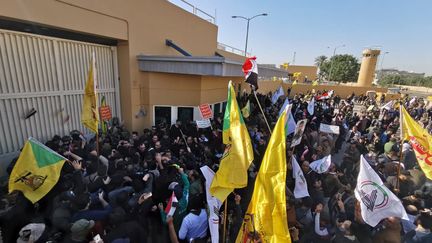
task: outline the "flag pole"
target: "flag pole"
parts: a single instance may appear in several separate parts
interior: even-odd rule
[[[263,116],[267,126],[271,136],[271,133],[272,135],[271,129],[268,122],[263,110],[259,101],[256,94],[255,88],[252,84],[251,87],[251,88],[254,94],[255,98],[257,102],[261,112]]]
[[[227,207],[228,201],[226,198],[224,205],[225,203],[224,207],[224,211],[223,226],[223,238],[222,242],[225,243],[226,241],[226,236],[227,226],[226,221],[228,212],[227,211]]]
[[[97,89],[98,86],[96,72],[97,72],[96,67],[96,60],[95,53],[93,50],[92,55],[92,59],[93,73],[94,87],[94,91],[96,99],[96,113],[95,117],[98,118],[99,118],[99,114],[98,103],[99,102],[97,94],[98,94]],[[96,137],[96,151],[98,157],[99,155],[99,133],[98,129],[99,125],[99,121],[98,124],[96,128],[95,139]]]
[[[400,140],[401,138],[400,145],[400,155],[398,164],[397,177],[397,181],[396,188],[398,192],[400,188],[400,179],[401,167],[401,163],[403,156],[402,150],[403,144],[403,126],[402,109],[402,103],[401,101],[399,105],[399,109],[400,129]]]

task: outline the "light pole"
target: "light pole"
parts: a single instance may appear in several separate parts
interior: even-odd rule
[[[266,16],[269,14],[265,13],[261,13],[263,14],[259,14],[249,18],[242,16],[232,16],[232,18],[241,18],[246,20],[247,22],[247,31],[246,35],[245,52],[245,56],[247,56],[248,37],[249,29],[249,24],[250,20],[251,20],[257,17],[262,16]]]
[[[333,55],[330,59],[331,61],[331,58],[335,56],[336,52],[337,49],[343,47],[345,47],[345,44],[342,45],[338,46],[337,46],[334,48]],[[331,66],[330,68],[329,75],[328,79],[330,79],[327,81],[331,81],[331,77],[333,66],[333,62],[331,62]]]
[[[383,66],[384,58],[386,54],[389,54],[389,52],[387,51],[383,53],[381,60],[380,68],[380,72],[379,79],[381,80],[383,76]],[[394,83],[393,84],[394,86]]]

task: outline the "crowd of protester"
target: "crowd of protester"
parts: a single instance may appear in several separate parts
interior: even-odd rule
[[[178,121],[172,125],[163,122],[141,132],[129,132],[117,119],[113,119],[106,134],[100,134],[98,144],[94,138],[85,138],[80,131],[73,131],[67,136],[55,136],[45,144],[71,161],[64,165],[58,184],[42,199],[33,205],[20,191],[7,192],[7,184],[0,192],[0,225],[3,242],[87,242],[209,242],[210,236],[208,226],[204,180],[199,168],[206,165],[216,172],[225,147],[222,142],[222,114],[216,114],[211,128],[198,129],[192,121]],[[415,155],[410,144],[401,140],[399,133],[399,110],[394,108],[380,109],[385,99],[377,101],[364,95],[343,97],[336,96],[316,102],[313,116],[308,113],[307,106],[313,94],[291,94],[289,89],[287,94],[292,105],[294,120],[309,119],[301,143],[293,150],[287,149],[287,160],[295,155],[301,167],[308,185],[310,197],[293,198],[294,182],[289,161],[286,190],[287,218],[291,236],[293,242],[333,242],[338,243],[377,242],[432,242],[432,185],[425,177],[417,163]],[[364,156],[385,183],[401,200],[410,219],[388,218],[373,228],[363,222],[354,192],[359,166],[360,154]],[[226,214],[227,242],[234,242],[253,191],[254,179],[258,173],[270,134],[254,95],[243,92],[238,98],[241,108],[250,100],[251,105],[251,115],[245,119],[253,145],[255,158],[248,171],[249,179],[248,187],[236,190],[228,198],[228,211],[220,210],[221,220]],[[401,102],[415,119],[431,132],[432,129],[432,109],[427,107],[422,99],[403,98]],[[271,127],[275,125],[284,100],[280,98],[274,105],[271,101],[271,94],[258,96]],[[326,173],[318,174],[310,169],[309,164],[329,154],[333,155],[332,164]],[[179,202],[173,216],[167,216],[165,209],[173,192]],[[320,123],[340,126],[340,135],[319,132]],[[16,159],[7,168],[9,175]],[[293,134],[287,137],[288,149]],[[354,106],[363,108],[356,111]]]

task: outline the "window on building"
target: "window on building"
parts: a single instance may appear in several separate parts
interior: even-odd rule
[[[222,114],[226,113],[225,112],[225,107],[226,109],[227,102],[223,102],[222,107]]]
[[[193,121],[193,115],[194,111],[193,107],[178,107],[178,117],[177,119],[182,121],[183,124],[186,124],[188,122]]]
[[[155,125],[160,125],[158,124],[164,123],[169,126],[171,123],[171,107],[161,106],[155,106],[154,110],[155,112]]]
[[[221,106],[220,103],[216,103],[215,105],[214,103],[214,107],[213,112],[215,116],[219,115],[221,110]]]

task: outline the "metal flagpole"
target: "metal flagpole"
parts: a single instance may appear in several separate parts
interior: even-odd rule
[[[401,167],[401,163],[403,156],[402,150],[403,144],[403,125],[402,108],[402,103],[401,101],[399,105],[399,109],[400,115],[399,113],[400,125],[400,140],[401,138],[400,147],[400,155],[398,164],[397,177],[397,181],[396,188],[399,193],[400,185],[400,179]]]
[[[226,198],[225,202],[224,211],[223,226],[223,237],[222,242],[225,243],[226,241],[226,236],[227,226],[226,221],[228,212],[227,211],[227,207],[228,201]]]
[[[255,88],[252,84],[251,87],[251,88],[253,92],[257,102],[260,109],[260,111],[261,111],[267,126],[270,133],[271,134],[272,134],[271,129],[268,122],[263,110],[261,106],[260,102],[257,97],[256,93]]]

